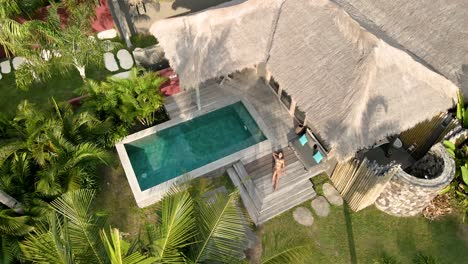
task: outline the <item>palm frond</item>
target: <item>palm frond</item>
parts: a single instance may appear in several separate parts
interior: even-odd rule
[[[75,263],[75,257],[72,251],[71,245],[67,231],[67,221],[62,222],[57,215],[53,215],[48,218],[48,226],[42,225],[40,226],[20,244],[20,248],[24,255],[24,259],[31,262],[44,264],[48,263],[69,264]]]
[[[2,235],[1,237],[0,235],[0,263],[5,264],[10,264],[14,262],[15,258],[19,258],[21,253],[19,246],[19,241],[17,237],[14,237]]]
[[[80,189],[63,194],[62,196],[51,202],[52,207],[69,221],[68,226],[68,230],[71,243],[80,248],[79,252],[87,252],[86,255],[78,256],[88,260],[91,255],[96,263],[106,263],[103,257],[105,253],[102,243],[99,243],[100,239],[99,230],[103,228],[104,224],[103,219],[96,217],[94,217],[91,211],[91,203],[95,193],[95,190]]]
[[[208,201],[202,199],[198,202],[197,221],[199,229],[196,240],[191,249],[192,254],[191,259],[192,263],[197,263],[209,261],[218,261],[235,256],[242,256],[243,252],[243,246],[245,242],[245,235],[247,227],[246,219],[235,203],[238,199],[238,192],[234,192],[229,195],[218,193]]]
[[[12,209],[0,209],[0,234],[2,235],[17,236],[21,236],[27,234],[33,230],[33,228],[30,224],[30,217],[25,215],[19,215],[15,213]]]
[[[150,246],[152,253],[156,256],[158,260],[164,263],[183,263],[185,259],[181,253],[183,248],[186,247],[195,235],[195,221],[193,213],[193,209],[194,204],[190,194],[186,191],[181,191],[173,189],[169,195],[165,197],[161,203],[161,209],[158,213],[158,222],[156,226],[155,238],[152,242]]]
[[[14,141],[0,146],[0,167],[5,161],[5,160],[9,158],[12,154],[25,147],[25,146],[24,142],[18,141]]]
[[[102,241],[103,241],[110,263],[115,264],[150,264],[155,262],[156,258],[149,258],[145,256],[138,252],[132,252],[128,255],[129,244],[125,241],[120,238],[120,234],[119,230],[114,228],[110,232],[110,239],[107,234],[104,230],[100,231]]]
[[[262,241],[263,245],[263,252],[261,262],[263,264],[272,264],[295,263],[299,264],[301,263],[305,263],[310,260],[313,247],[312,243],[306,242],[302,243],[290,238],[284,236],[280,236],[277,232],[272,235],[268,235],[263,237]]]

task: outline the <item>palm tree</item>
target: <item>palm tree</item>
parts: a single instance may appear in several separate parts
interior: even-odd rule
[[[15,21],[10,17],[21,13],[17,1],[6,0],[0,0],[0,44],[5,47],[8,55],[14,54],[25,58],[26,62],[15,73],[17,86],[22,89],[27,89],[34,81],[44,81],[49,79],[55,74],[68,74],[74,67],[83,79],[86,79],[86,66],[91,65],[99,65],[103,63],[103,54],[109,45],[108,43],[98,40],[91,36],[90,16],[94,15],[93,10],[94,3],[84,2],[77,0],[70,0],[57,3],[51,2],[51,7],[48,11],[48,15],[45,21],[35,20],[30,20],[21,24]],[[66,25],[62,23],[58,13],[58,9],[65,9],[68,15]],[[8,3],[4,7],[3,1]],[[115,42],[114,47],[119,45]]]
[[[55,196],[70,190],[93,185],[95,168],[100,164],[105,164],[108,157],[107,152],[91,142],[93,136],[99,134],[96,130],[101,130],[96,119],[86,113],[76,114],[66,105],[53,103],[54,111],[47,112],[41,111],[26,101],[19,105],[15,118],[9,122],[2,122],[2,136],[0,140],[0,191],[0,201],[11,208],[16,204],[16,209],[21,201],[18,197],[26,193],[35,193],[51,197]]]
[[[51,205],[56,213],[49,217],[46,226],[37,229],[22,242],[20,246],[25,260],[35,263],[85,263],[140,264],[153,263],[155,259],[146,257],[132,248],[124,241],[120,237],[118,230],[111,229],[110,239],[106,232],[105,217],[93,214],[91,210],[91,205],[95,190],[90,190],[82,189],[66,193],[52,202]]]
[[[149,225],[145,227],[146,247],[152,256],[156,257],[159,263],[231,263],[238,262],[243,253],[243,247],[245,243],[247,226],[246,218],[236,202],[238,198],[238,191],[228,194],[215,194],[209,201],[205,198],[194,195],[186,191],[179,191],[175,190],[161,202],[160,209],[158,213],[158,222],[154,225]]]
[[[175,189],[161,201],[158,213],[158,223],[145,226],[141,242],[144,248],[161,263],[246,263],[241,259],[246,241],[246,233],[248,226],[247,217],[241,209],[238,200],[239,196],[237,191],[228,194],[218,193],[209,199],[199,195],[207,192],[202,186],[195,185],[190,191],[183,187],[184,191]],[[305,263],[310,256],[311,248],[310,244],[277,237],[273,234],[273,237],[267,236],[263,241],[263,255],[259,263],[271,264],[280,263]]]

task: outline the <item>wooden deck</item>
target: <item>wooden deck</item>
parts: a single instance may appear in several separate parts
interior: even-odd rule
[[[226,102],[226,104],[239,100],[247,100],[255,109],[268,131],[264,131],[272,147],[259,152],[252,158],[247,159],[242,158],[227,169],[228,175],[240,191],[241,198],[253,222],[259,225],[305,201],[313,198],[316,194],[311,183],[310,178],[323,172],[326,168],[325,164],[318,165],[311,171],[307,171],[289,146],[289,142],[295,138],[294,130],[295,124],[293,119],[286,109],[280,103],[275,93],[252,71],[243,71],[224,81],[211,81],[200,87],[200,94],[202,110]],[[165,106],[170,118],[188,117],[197,111],[195,91],[191,90],[167,98]],[[281,176],[278,190],[274,192],[272,185],[272,174],[273,166],[272,151],[283,150],[286,163],[286,174]]]
[[[234,74],[233,78],[222,82],[218,81],[210,81],[200,87],[200,95],[202,108],[209,107],[224,101],[228,102],[236,100],[244,99],[250,102],[268,127],[269,131],[272,136],[271,140],[273,150],[277,150],[288,146],[288,142],[295,137],[294,130],[295,125],[293,119],[279,101],[271,89],[252,71],[247,70],[240,73]],[[170,117],[173,118],[182,116],[183,117],[197,111],[195,90],[189,90],[167,98],[165,103],[165,107]]]

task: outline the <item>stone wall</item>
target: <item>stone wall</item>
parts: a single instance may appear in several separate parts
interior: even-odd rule
[[[443,145],[439,143],[432,147],[427,156],[434,155],[440,157],[440,159],[436,159],[425,157],[415,166],[431,168],[439,166],[432,163],[439,161],[443,161],[443,171],[437,170],[440,175],[428,175],[427,179],[413,176],[400,169],[389,182],[376,201],[375,204],[378,209],[389,214],[397,216],[413,216],[419,214],[430,202],[437,194],[441,190],[447,186],[453,179],[455,171],[455,165],[454,161],[447,153]]]

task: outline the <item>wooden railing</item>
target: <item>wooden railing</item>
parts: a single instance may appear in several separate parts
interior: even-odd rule
[[[391,165],[384,167],[371,162],[366,159],[361,161],[356,159],[352,159],[346,162],[338,163],[330,178],[338,191],[353,211],[359,211],[373,204],[383,190],[386,184],[393,176],[399,168],[399,166]]]
[[[405,131],[401,133],[399,137],[403,144],[405,148],[411,153],[413,157],[417,159],[421,157],[429,150],[431,146],[440,141],[444,138],[446,134],[457,126],[458,122],[455,118],[451,118],[448,113],[441,113],[430,120],[425,121],[418,124],[412,128]],[[446,124],[442,123],[446,122]]]

